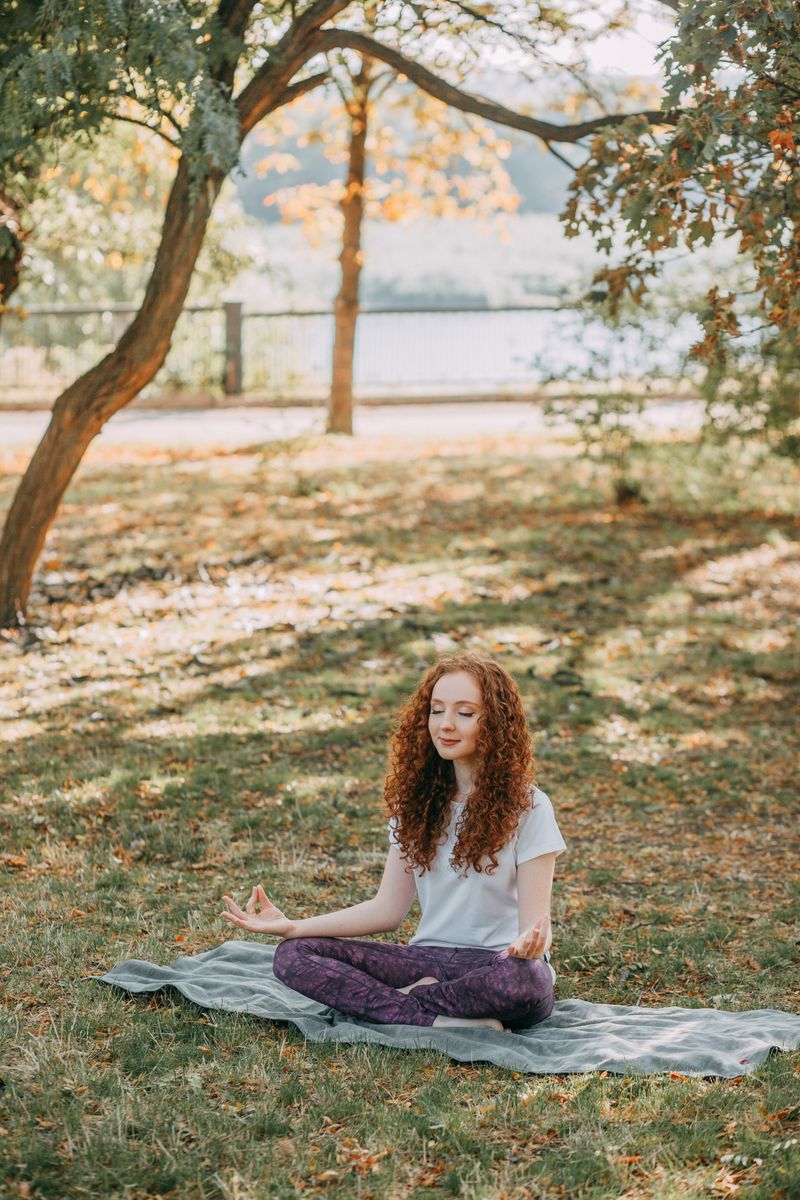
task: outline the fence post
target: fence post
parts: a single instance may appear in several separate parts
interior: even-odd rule
[[[243,389],[242,323],[242,302],[225,302],[223,306],[225,317],[225,347],[223,386],[225,395],[240,395]]]

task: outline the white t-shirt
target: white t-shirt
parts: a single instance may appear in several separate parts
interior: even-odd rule
[[[466,875],[454,871],[449,860],[456,841],[456,825],[463,809],[463,802],[452,804],[450,821],[444,841],[440,841],[430,870],[423,873],[415,867],[414,873],[421,914],[419,925],[409,944],[461,948],[478,948],[498,952],[507,948],[518,935],[517,867],[527,860],[552,852],[559,854],[566,850],[566,845],[558,827],[549,797],[538,788],[533,788],[533,806],[521,815],[515,834],[496,856],[498,865],[491,874],[469,868]],[[389,820],[390,843],[399,845],[395,836],[396,818]]]

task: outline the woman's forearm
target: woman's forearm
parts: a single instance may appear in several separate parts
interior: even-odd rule
[[[395,931],[398,926],[384,908],[373,899],[332,913],[292,921],[292,929],[283,936],[287,938],[312,937],[355,937],[374,933]]]

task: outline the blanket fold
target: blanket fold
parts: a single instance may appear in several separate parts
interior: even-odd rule
[[[230,941],[196,956],[179,957],[167,967],[134,958],[120,963],[104,975],[88,977],[136,995],[171,987],[202,1008],[245,1013],[270,1020],[293,1023],[310,1042],[371,1042],[397,1048],[430,1048],[463,1062],[488,1062],[523,1073],[566,1074],[603,1070],[614,1073],[645,1074],[663,1072],[731,1078],[749,1073],[775,1050],[791,1051],[800,1047],[800,1015],[771,1009],[732,1012],[711,1008],[647,1007],[593,1003],[575,999],[556,1001],[551,1017],[535,1026],[512,1033],[500,1033],[487,1028],[422,1028],[417,1026],[372,1024],[316,1003],[282,984],[273,974],[274,946],[250,941]]]

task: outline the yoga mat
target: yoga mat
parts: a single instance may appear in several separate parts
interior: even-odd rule
[[[731,1012],[711,1008],[647,1007],[593,1003],[577,999],[557,1001],[550,1017],[536,1025],[510,1034],[485,1028],[436,1028],[370,1023],[316,1003],[282,984],[272,973],[274,945],[232,940],[199,955],[179,957],[167,967],[136,959],[124,961],[104,975],[87,977],[138,995],[171,986],[202,1008],[245,1013],[266,1019],[292,1023],[312,1042],[373,1043],[403,1049],[435,1049],[460,1062],[490,1062],[516,1071],[539,1074],[565,1074],[601,1071],[641,1074],[672,1072],[695,1076],[735,1077],[750,1073],[774,1051],[800,1048],[800,1015],[771,1009]]]

